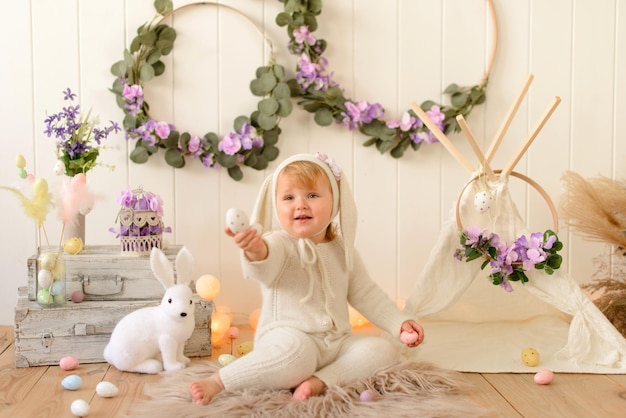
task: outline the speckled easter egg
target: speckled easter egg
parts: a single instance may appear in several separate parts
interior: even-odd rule
[[[249,222],[249,218],[243,210],[235,208],[230,208],[226,214],[226,226],[234,233],[238,233],[247,229],[250,227]]]
[[[110,382],[106,381],[101,381],[96,386],[96,393],[100,396],[106,398],[114,397],[118,395],[119,391],[118,387],[114,384]]]
[[[69,371],[74,369],[79,366],[80,363],[78,359],[72,356],[66,356],[62,358],[61,359],[59,363],[60,368],[66,371]]]
[[[535,374],[533,379],[537,384],[542,385],[547,385],[551,383],[554,379],[554,373],[550,370],[541,370]]]
[[[52,304],[54,301],[53,297],[51,296],[49,291],[47,290],[49,289],[40,289],[37,293],[37,302],[41,305],[45,305]]]
[[[533,367],[538,365],[540,360],[540,357],[538,351],[531,347],[529,347],[522,350],[521,357],[523,363],[528,366]]]
[[[474,199],[474,206],[477,211],[482,214],[490,209],[493,201],[493,197],[490,192],[486,191],[480,191],[475,194]]]
[[[253,350],[253,342],[251,341],[247,341],[242,343],[237,347],[237,351],[240,355],[244,355],[247,354]]]
[[[82,379],[77,375],[72,374],[74,375],[69,375],[63,379],[61,383],[63,387],[64,388],[68,390],[73,390],[71,391],[77,390],[81,387],[82,383]]]
[[[85,401],[81,399],[78,399],[73,401],[70,407],[71,412],[74,416],[79,417],[84,417],[88,415],[89,413],[89,408],[90,410],[89,404]]]

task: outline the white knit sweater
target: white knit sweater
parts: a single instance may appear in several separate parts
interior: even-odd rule
[[[410,318],[401,312],[385,292],[372,280],[359,255],[355,252],[352,273],[347,272],[342,243],[340,236],[331,242],[314,245],[317,256],[317,262],[309,266],[302,264],[298,249],[298,240],[292,237],[284,231],[276,231],[263,236],[269,250],[268,257],[263,261],[252,262],[242,255],[243,274],[246,278],[256,280],[261,283],[263,301],[256,333],[257,340],[268,330],[278,327],[292,327],[308,333],[345,333],[351,331],[347,303],[348,302],[371,322],[395,337],[399,337],[402,322]]]

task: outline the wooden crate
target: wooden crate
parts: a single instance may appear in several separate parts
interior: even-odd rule
[[[68,302],[65,306],[57,308],[42,308],[28,297],[29,289],[24,287],[19,289],[18,301],[15,310],[15,367],[27,367],[45,365],[58,365],[61,358],[70,355],[76,357],[82,363],[93,363],[104,362],[103,351],[117,322],[128,313],[143,307],[158,305],[161,299],[134,301],[88,301],[80,303]],[[204,301],[194,294],[196,327],[185,347],[185,355],[191,357],[211,355],[211,316],[213,309],[213,303]]]
[[[150,268],[150,262],[149,255],[144,256],[122,255],[119,245],[102,246],[88,246],[80,253],[76,255],[65,254],[66,268],[66,294],[69,299],[74,290],[82,290],[86,301],[105,300],[141,300],[160,299],[164,292],[163,286],[154,276]],[[28,258],[28,299],[35,301],[38,289],[36,254]],[[163,251],[172,263],[182,246],[171,246]]]

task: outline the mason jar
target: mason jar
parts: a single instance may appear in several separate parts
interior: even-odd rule
[[[58,248],[40,248],[37,260],[37,288],[36,301],[38,305],[44,308],[50,308],[62,306],[66,303],[66,268],[63,250]]]

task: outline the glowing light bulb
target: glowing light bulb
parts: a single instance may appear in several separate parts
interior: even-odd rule
[[[215,277],[211,275],[207,274],[198,278],[195,285],[197,294],[204,300],[212,300],[219,294],[221,285],[219,280]]]

